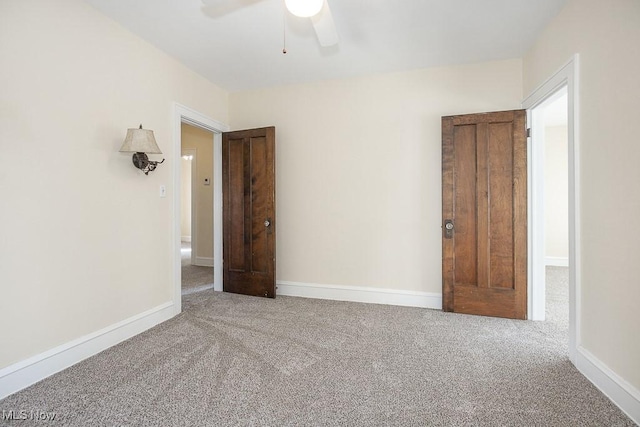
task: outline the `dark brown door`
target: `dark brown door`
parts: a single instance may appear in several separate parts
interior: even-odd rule
[[[443,311],[521,319],[526,319],[527,285],[527,168],[526,116],[523,110],[442,117],[443,240]]]
[[[222,151],[223,181],[223,291],[228,292],[275,298],[275,252],[276,230],[275,205],[275,127],[263,128],[223,133]]]

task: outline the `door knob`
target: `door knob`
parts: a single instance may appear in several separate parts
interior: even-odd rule
[[[453,236],[454,225],[452,220],[447,219],[444,223],[444,228],[445,238],[452,238]]]
[[[269,227],[271,224],[269,219],[266,219],[264,222],[265,227]]]

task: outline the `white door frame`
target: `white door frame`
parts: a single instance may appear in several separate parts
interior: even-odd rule
[[[184,123],[213,132],[213,165],[214,195],[213,199],[214,243],[214,290],[219,292],[223,290],[222,282],[223,278],[222,271],[222,133],[230,130],[227,126],[181,104],[174,103],[173,110],[173,152],[175,161],[173,163],[173,184],[174,192],[173,201],[174,225],[173,236],[174,272],[174,300],[175,314],[179,314],[181,310],[182,293],[181,284],[181,255],[180,251],[181,221],[181,176],[180,171],[181,145],[181,125]]]
[[[522,107],[527,110],[528,125],[532,128],[532,137],[528,142],[528,311],[528,318],[532,320],[544,320],[544,231],[543,189],[544,185],[543,164],[543,141],[536,138],[541,132],[535,132],[540,120],[532,113],[534,109],[549,100],[563,87],[567,87],[568,111],[568,199],[569,225],[568,229],[569,239],[569,358],[575,365],[577,348],[580,344],[580,314],[581,310],[580,293],[580,185],[579,152],[578,75],[579,57],[576,53],[568,62],[528,96],[522,103]]]

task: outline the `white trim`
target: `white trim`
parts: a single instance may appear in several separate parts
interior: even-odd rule
[[[540,108],[527,109],[528,125],[532,130],[532,137],[528,139],[528,147],[529,159],[527,167],[528,171],[529,208],[528,223],[529,237],[528,241],[529,251],[528,264],[529,268],[528,279],[528,319],[540,321],[545,320],[546,306],[546,301],[545,297],[546,289],[544,256],[545,244],[544,217],[545,207],[544,186],[545,132],[543,112]]]
[[[179,159],[181,155],[181,124],[186,123],[210,131],[214,133],[213,149],[214,163],[214,200],[213,204],[214,220],[214,289],[222,291],[222,158],[222,137],[221,133],[229,130],[229,127],[202,114],[178,103],[174,103],[172,115],[173,127],[173,149],[174,159]],[[175,191],[173,192],[174,236],[172,242],[172,249],[174,256],[174,272],[173,276],[174,286],[174,307],[176,314],[180,313],[182,308],[181,301],[182,296],[181,279],[180,229],[181,215],[181,206],[180,165],[178,161],[173,161],[173,183]]]
[[[155,326],[173,317],[175,313],[172,301],[161,305],[97,331],[46,351],[42,353],[9,366],[0,370],[0,400],[73,365]]]
[[[214,209],[214,266],[214,290],[222,292],[223,290],[223,208],[222,187],[222,134],[217,132],[214,136],[214,195],[213,199]],[[226,131],[229,129],[226,126],[221,128],[221,131]]]
[[[638,425],[640,425],[640,391],[627,382],[615,373],[585,348],[580,346],[577,350],[576,366],[581,373],[586,377],[604,394]]]
[[[277,295],[303,297],[308,298],[369,303],[437,309],[442,309],[442,294],[413,291],[352,286],[312,284],[306,283],[283,281],[277,281]]]
[[[181,236],[181,241],[184,242],[191,242],[192,240],[191,236]]]
[[[567,267],[569,266],[569,262],[568,257],[547,257],[549,256],[545,257],[545,263],[543,263],[547,266]]]
[[[193,265],[207,267],[214,267],[215,262],[214,258],[210,257],[196,257],[195,262]]]
[[[580,235],[580,196],[579,131],[580,127],[579,102],[579,55],[575,54],[570,60],[522,102],[522,107],[530,111],[543,103],[560,89],[566,85],[568,96],[568,177],[569,253],[569,358],[576,365],[576,359],[577,347],[581,344],[580,327],[581,305],[581,285],[580,274],[581,270]],[[541,314],[535,307],[541,301],[532,298],[533,288],[540,283],[533,282],[533,273],[545,260],[539,255],[544,253],[536,247],[531,246],[535,244],[542,245],[545,241],[534,237],[537,228],[544,226],[542,220],[530,190],[528,212],[530,221],[528,234],[529,248],[529,318],[534,319]],[[530,166],[528,180],[533,185],[540,185],[540,181],[537,176],[532,176],[534,168]]]

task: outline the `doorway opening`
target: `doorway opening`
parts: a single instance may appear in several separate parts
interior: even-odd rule
[[[528,143],[528,211],[528,319],[540,321],[547,319],[558,320],[558,316],[562,316],[568,331],[568,342],[569,358],[575,365],[577,351],[580,341],[580,267],[579,155],[577,111],[578,56],[576,55],[524,100],[523,106],[527,111],[527,120],[531,133]]]
[[[185,295],[213,288],[214,278],[214,245],[213,214],[214,210],[213,195],[213,139],[214,135],[211,131],[190,125],[182,122],[181,127],[181,213],[181,280],[182,294]]]
[[[540,311],[543,316],[540,320],[550,321],[562,329],[568,329],[569,280],[568,225],[569,220],[568,209],[568,112],[567,86],[563,86],[531,112],[536,135],[532,149],[538,151],[539,164],[535,165],[541,172],[540,179],[544,182],[539,187],[541,191],[536,209],[542,218],[541,225],[543,262],[535,267],[540,271],[535,276],[540,281],[537,285],[545,297],[540,299]]]
[[[172,245],[174,256],[174,301],[175,313],[179,314],[182,310],[182,257],[183,237],[183,217],[189,215],[196,226],[191,235],[190,247],[197,249],[190,258],[196,264],[205,264],[212,273],[212,279],[206,285],[216,291],[223,291],[222,266],[222,133],[228,130],[227,126],[185,106],[175,103],[173,117],[173,159],[173,176],[174,236]],[[196,146],[195,153],[185,152],[185,156],[194,156],[191,162],[192,178],[183,178],[183,148],[191,148],[183,146],[183,125],[188,125],[190,129],[200,132],[205,132],[211,154],[205,156]],[[199,210],[191,200],[191,215],[186,212],[182,195],[187,190],[182,188],[185,180],[194,183],[193,188],[204,187],[211,198],[204,202],[203,209],[212,212],[212,217],[206,220],[206,227],[199,217],[193,221],[193,216]],[[212,236],[212,244],[211,255],[207,256],[199,251],[202,247],[198,242],[199,230],[203,227],[212,231],[205,233]],[[201,175],[197,163],[195,176],[193,176],[193,159],[197,159],[208,156],[212,164],[212,170]]]

